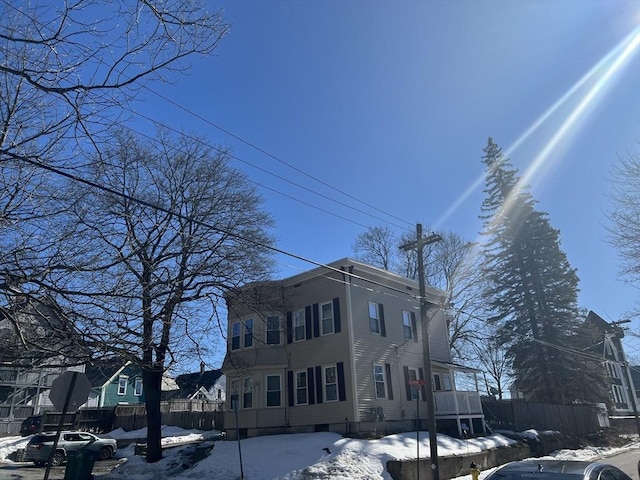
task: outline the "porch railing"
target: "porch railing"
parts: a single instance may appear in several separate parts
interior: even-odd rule
[[[448,391],[444,392],[434,392],[435,406],[435,411],[436,415],[480,414],[482,414],[482,407],[479,393],[475,391]]]

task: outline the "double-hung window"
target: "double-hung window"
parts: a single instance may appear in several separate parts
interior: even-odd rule
[[[232,325],[232,335],[231,348],[232,350],[236,350],[240,348],[240,322],[234,322]]]
[[[419,385],[411,385],[411,400],[415,400],[419,399],[420,392],[419,391],[420,388]],[[409,381],[414,381],[418,380],[418,374],[416,369],[410,368],[408,370]]]
[[[253,378],[244,378],[243,383],[243,408],[253,408]]]
[[[380,322],[380,316],[379,305],[373,302],[369,302],[368,305],[369,312],[370,330],[371,333],[381,333]]]
[[[230,404],[232,411],[239,407],[238,402],[239,404],[240,383],[240,379],[233,379],[230,383]]]
[[[334,333],[334,321],[333,302],[328,302],[320,305],[321,321],[322,331],[322,335],[325,335]]]
[[[413,324],[412,319],[411,312],[403,310],[402,313],[404,336],[405,340],[413,340],[414,338]]]
[[[304,405],[308,404],[308,398],[307,371],[296,372],[296,405]]]
[[[281,375],[266,375],[266,403],[267,407],[281,407]]]
[[[266,343],[269,345],[280,345],[280,316],[268,316],[266,324]]]
[[[293,313],[294,335],[294,341],[298,342],[299,341],[305,340],[306,336],[305,331],[305,314],[304,310],[298,310]]]
[[[134,383],[134,395],[137,396],[141,396],[143,391],[143,379],[139,377],[136,377]]]
[[[336,365],[324,367],[324,396],[326,402],[337,401],[338,399],[337,378]]]
[[[375,395],[377,399],[382,399],[386,398],[386,389],[384,365],[374,364],[373,369],[374,374],[375,390]]]
[[[253,344],[253,326],[254,322],[253,319],[248,319],[244,321],[244,347],[251,347]]]
[[[118,390],[117,394],[120,396],[123,396],[127,394],[128,377],[124,375],[120,375],[118,381]]]

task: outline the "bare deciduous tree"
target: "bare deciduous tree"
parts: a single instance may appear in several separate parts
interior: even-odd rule
[[[161,132],[154,143],[143,143],[128,133],[122,132],[115,136],[111,146],[85,168],[84,177],[99,188],[71,182],[59,195],[63,204],[71,206],[59,220],[58,229],[65,248],[57,250],[48,272],[37,282],[55,295],[58,304],[74,312],[84,343],[94,351],[117,354],[140,365],[142,369],[148,420],[148,461],[156,461],[162,457],[160,442],[160,404],[161,380],[166,367],[183,355],[195,358],[211,333],[220,335],[216,315],[225,291],[250,282],[265,279],[271,270],[270,247],[272,239],[267,231],[271,224],[271,217],[261,210],[261,199],[243,174],[229,166],[227,153],[213,152],[201,142],[181,137],[177,139]]]
[[[479,287],[481,282],[480,269],[476,263],[478,259],[471,244],[455,233],[441,233],[441,240],[424,247],[425,269],[425,280],[428,284],[446,291],[448,305],[450,317],[450,345],[458,359],[467,356],[467,348],[470,341],[477,338],[477,326],[474,320],[480,313],[482,306]],[[414,234],[406,232],[397,237],[389,228],[375,227],[358,236],[354,245],[354,249],[357,259],[412,279],[417,279],[417,258],[415,250],[400,250],[400,245],[415,241]]]
[[[612,205],[609,215],[612,224],[609,230],[611,244],[617,249],[621,260],[621,273],[631,284],[638,285],[640,281],[640,224],[638,220],[640,216],[640,151],[629,151],[619,157],[619,161],[612,168],[612,176],[613,192],[611,197]],[[640,313],[637,305],[635,315]]]

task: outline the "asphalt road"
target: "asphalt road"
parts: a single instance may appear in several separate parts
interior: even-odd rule
[[[0,463],[0,480],[43,480],[46,469],[45,467],[37,467],[31,463],[18,463],[4,464]],[[111,459],[96,462],[92,471],[95,476],[103,475],[109,472],[124,460]],[[65,465],[52,468],[49,476],[49,480],[63,480],[65,473]]]
[[[629,475],[634,480],[640,480],[640,477],[638,473],[638,463],[640,460],[640,445],[637,446],[639,447],[626,453],[616,455],[604,458],[600,461],[613,465],[619,468]]]

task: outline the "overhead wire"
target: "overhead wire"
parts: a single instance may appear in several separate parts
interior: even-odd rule
[[[203,116],[184,106],[170,98],[145,85],[143,88],[165,101],[171,104],[212,127],[220,131],[268,157],[282,164],[308,178],[344,196],[353,200],[389,217],[409,225],[413,223],[385,211],[350,194],[310,174],[290,163],[237,135]]]

